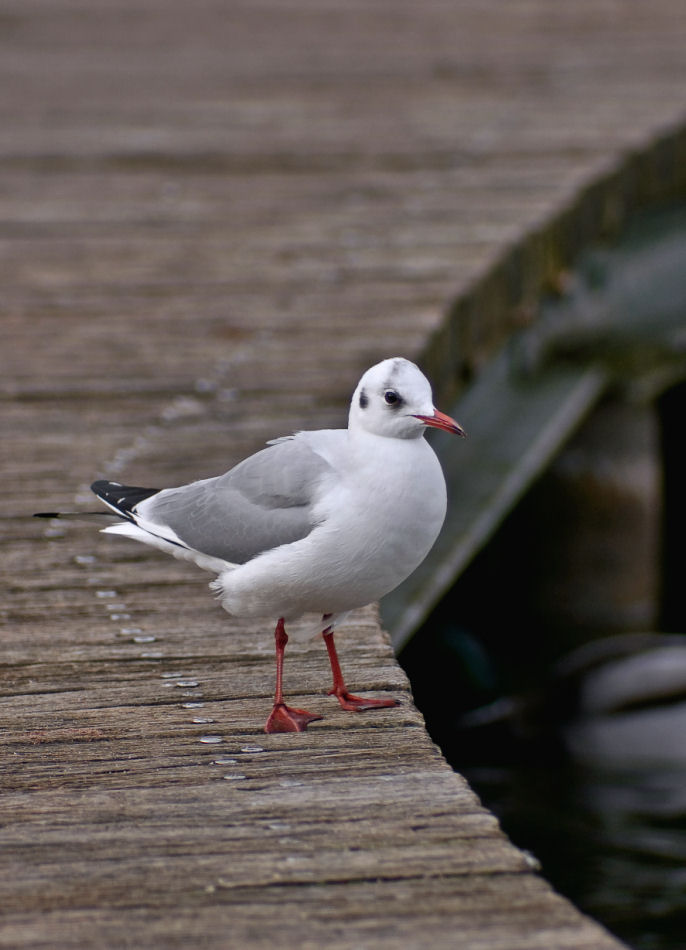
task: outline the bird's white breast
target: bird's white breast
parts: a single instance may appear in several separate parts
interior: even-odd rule
[[[313,513],[318,526],[304,539],[265,553],[221,577],[222,603],[229,612],[240,615],[293,617],[306,612],[339,613],[373,602],[396,587],[418,566],[431,548],[442,526],[446,509],[446,490],[443,474],[435,454],[424,439],[391,439],[359,432],[336,447],[327,446],[334,469],[329,484],[324,483]]]

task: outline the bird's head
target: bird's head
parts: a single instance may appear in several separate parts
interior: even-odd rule
[[[360,429],[383,437],[408,439],[422,437],[427,426],[437,428],[463,436],[464,432],[457,422],[434,407],[430,383],[416,365],[404,358],[390,358],[372,367],[362,376],[351,401],[349,423],[351,429]]]

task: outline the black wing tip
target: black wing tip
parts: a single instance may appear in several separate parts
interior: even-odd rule
[[[119,483],[102,479],[100,479],[93,482],[90,487],[93,492],[97,495],[108,493],[116,489],[125,489],[125,486]]]
[[[39,518],[50,519],[55,519],[60,517],[60,512],[38,512],[37,513],[33,513],[33,517]]]
[[[155,489],[123,485],[119,483],[106,480],[96,480],[90,486],[93,493],[109,506],[125,516],[129,516],[136,505],[147,498],[158,493],[160,489]]]

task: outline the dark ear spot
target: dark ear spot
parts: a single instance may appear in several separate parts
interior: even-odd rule
[[[367,408],[369,401],[368,397],[364,389],[360,392],[359,401],[359,405],[361,409]]]

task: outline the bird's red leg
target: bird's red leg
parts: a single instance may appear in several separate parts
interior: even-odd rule
[[[290,707],[286,705],[283,699],[283,667],[285,647],[288,641],[283,618],[279,618],[275,631],[276,659],[276,685],[273,709],[264,727],[265,733],[284,732],[301,732],[305,730],[310,722],[318,720],[323,717],[312,714],[305,710]]]
[[[378,708],[392,707],[399,705],[398,701],[392,698],[381,699],[365,698],[359,697],[350,693],[345,684],[339,662],[333,636],[333,631],[332,627],[327,627],[322,633],[327,650],[333,676],[333,686],[329,691],[329,695],[335,695],[344,710],[355,711],[363,711]],[[328,619],[326,614],[324,620]]]

